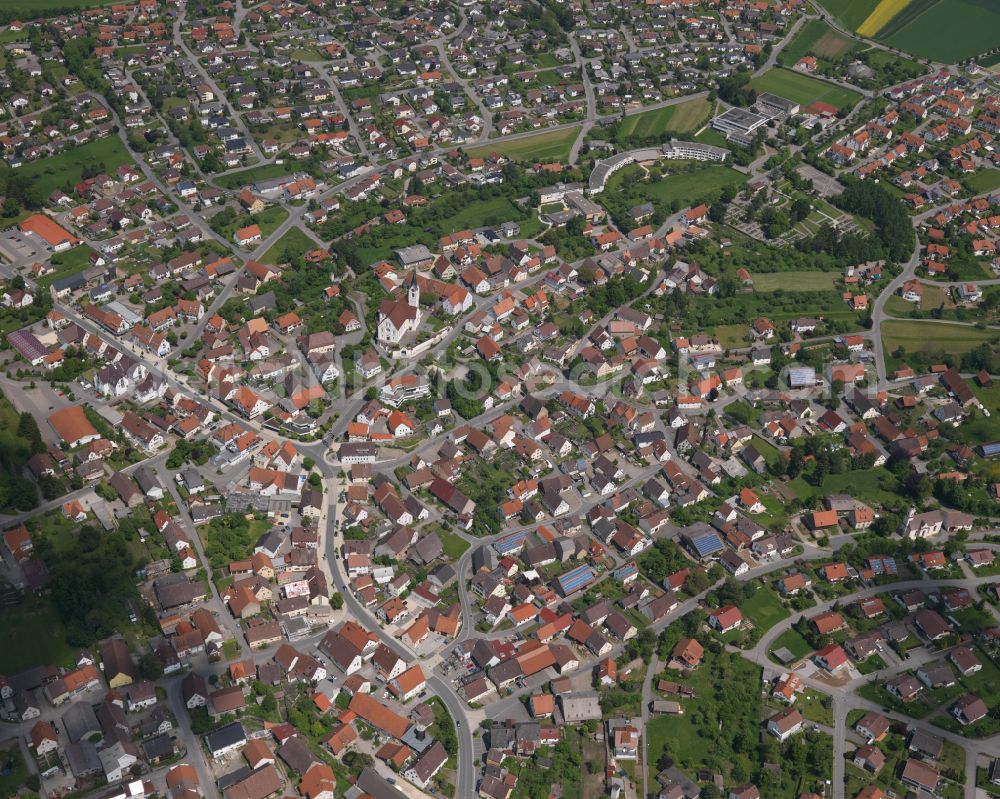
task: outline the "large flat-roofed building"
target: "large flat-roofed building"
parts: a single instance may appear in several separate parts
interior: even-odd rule
[[[600,719],[602,715],[599,696],[596,691],[580,691],[559,695],[558,700],[565,723],[574,724],[590,720]]]
[[[773,94],[765,92],[758,95],[756,103],[756,107],[762,114],[789,116],[799,113],[800,105],[792,100]]]
[[[724,162],[730,153],[729,149],[701,143],[684,141],[673,139],[668,143],[662,146],[663,157],[668,159],[683,160],[694,160]]]
[[[729,141],[747,145],[751,144],[758,131],[766,125],[769,117],[741,108],[731,108],[712,120],[712,128],[724,134]]]

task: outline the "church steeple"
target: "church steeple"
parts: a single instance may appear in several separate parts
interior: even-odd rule
[[[417,279],[417,273],[415,269],[411,273],[408,289],[407,299],[408,303],[411,307],[418,308],[420,300],[420,291]]]

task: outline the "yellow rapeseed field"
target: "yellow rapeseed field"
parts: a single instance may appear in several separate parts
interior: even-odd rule
[[[910,0],[881,0],[872,12],[858,28],[856,33],[871,37],[878,33],[886,24],[909,4]]]

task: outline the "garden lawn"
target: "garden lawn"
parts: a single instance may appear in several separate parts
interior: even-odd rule
[[[487,144],[467,151],[468,157],[485,157],[495,152],[517,161],[544,162],[559,161],[563,162],[567,161],[572,146],[580,131],[579,125],[570,128],[544,132],[518,139]]]
[[[465,552],[470,546],[469,542],[457,535],[443,529],[438,529],[437,532],[442,544],[444,552],[452,561],[457,561]]]
[[[742,185],[749,177],[726,166],[714,165],[692,171],[670,175],[657,182],[637,184],[631,187],[637,194],[650,199],[657,199],[668,204],[676,200],[684,204],[690,204],[696,201],[713,200],[724,186],[731,184]]]
[[[710,127],[705,127],[693,137],[694,141],[701,143],[725,148],[729,146],[729,142],[725,139],[724,135]]]
[[[806,719],[829,726],[833,726],[833,717],[832,708],[825,706],[824,702],[830,697],[826,694],[811,688],[806,688],[799,696],[794,705]]]
[[[720,345],[725,349],[737,348],[747,346],[750,341],[747,324],[734,324],[732,325],[720,325],[715,327],[714,331],[714,335],[719,338]]]
[[[274,265],[288,261],[292,257],[301,257],[305,252],[319,248],[316,243],[298,227],[292,227],[262,256],[261,262]]]
[[[65,630],[54,607],[47,600],[33,597],[24,600],[20,605],[4,610],[5,623],[4,644],[0,649],[0,673],[11,674],[36,665],[69,666],[72,662],[76,650],[65,641]]]
[[[291,174],[293,170],[293,165],[289,163],[283,164],[268,164],[227,174],[216,178],[215,182],[221,187],[230,189],[239,188],[246,185],[251,185],[259,180],[266,180]]]
[[[680,682],[695,689],[696,699],[684,700],[685,712],[684,716],[661,716],[651,719],[647,724],[649,766],[652,778],[657,773],[656,764],[665,748],[678,766],[685,770],[695,769],[706,762],[710,746],[718,734],[719,719],[717,713],[722,676],[720,672],[713,673],[712,661],[721,656],[706,659],[699,668],[683,676]],[[737,655],[724,656],[726,660],[725,682],[738,686],[758,685],[760,681],[760,669]],[[757,715],[759,709],[754,701],[754,708],[730,708],[740,714]],[[699,708],[715,711],[710,722],[700,717]]]
[[[970,189],[977,194],[992,191],[1000,187],[1000,169],[994,168],[982,169],[970,175],[963,178],[963,183]]]
[[[882,466],[868,470],[855,470],[826,476],[821,486],[815,486],[800,476],[788,482],[788,486],[800,500],[808,504],[818,497],[822,497],[835,493],[845,493],[870,503],[892,506],[902,503],[900,499],[893,491],[895,487],[895,477]]]
[[[799,632],[792,628],[789,628],[775,639],[771,644],[770,649],[771,653],[784,648],[790,651],[796,659],[801,659],[813,651],[812,648]]]
[[[784,461],[784,456],[781,451],[770,442],[763,438],[755,435],[752,440],[752,445],[761,455],[769,465]]]
[[[49,262],[54,267],[54,271],[40,278],[37,282],[41,288],[48,289],[55,280],[74,274],[90,266],[89,258],[93,251],[88,245],[83,244],[64,252],[53,254]]]
[[[216,231],[230,242],[236,230],[251,224],[256,224],[260,227],[262,238],[266,239],[288,218],[288,212],[283,206],[272,206],[255,215],[244,214],[239,216],[233,221]]]
[[[769,92],[793,101],[805,108],[817,102],[824,102],[841,109],[852,107],[861,97],[858,93],[788,69],[774,68],[749,82],[751,86],[759,92]]]
[[[81,181],[84,165],[102,164],[105,171],[112,174],[119,166],[134,163],[117,136],[108,136],[62,152],[55,155],[28,162],[14,170],[16,174],[26,177],[39,188],[43,196],[47,197],[55,190]]]
[[[25,783],[30,775],[19,746],[16,741],[11,745],[0,751],[0,799],[15,796]]]
[[[740,609],[742,614],[751,620],[757,629],[763,632],[769,629],[790,614],[782,604],[776,592],[768,586],[760,586],[752,597],[742,603]]]
[[[769,292],[781,290],[788,291],[812,291],[831,290],[835,288],[840,276],[837,272],[829,271],[781,271],[783,272],[758,273],[754,274],[754,291],[759,292]]]
[[[449,219],[447,225],[453,232],[465,229],[499,225],[506,221],[521,221],[525,215],[505,196],[501,196],[470,204]]]

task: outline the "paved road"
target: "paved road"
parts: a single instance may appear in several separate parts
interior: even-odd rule
[[[648,664],[643,684],[641,702],[642,708],[641,713],[642,769],[642,778],[641,782],[642,788],[642,797],[649,797],[648,777],[650,768],[648,752],[648,736],[646,732],[647,724],[650,717],[650,705],[653,700],[652,684],[658,673],[659,663],[658,656],[655,652]]]
[[[336,590],[343,596],[348,615],[376,633],[380,641],[398,654],[408,664],[416,661],[417,657],[392,635],[385,631],[369,609],[359,603],[345,578],[340,562],[335,524],[337,513],[328,505],[324,547]],[[459,745],[456,781],[457,797],[474,797],[477,767],[474,762],[472,732],[465,711],[465,705],[447,682],[425,668],[427,683],[445,705],[457,726],[456,731]],[[322,472],[327,484],[325,498],[338,497],[341,489],[339,464],[332,464],[322,458],[317,458],[317,468]]]

